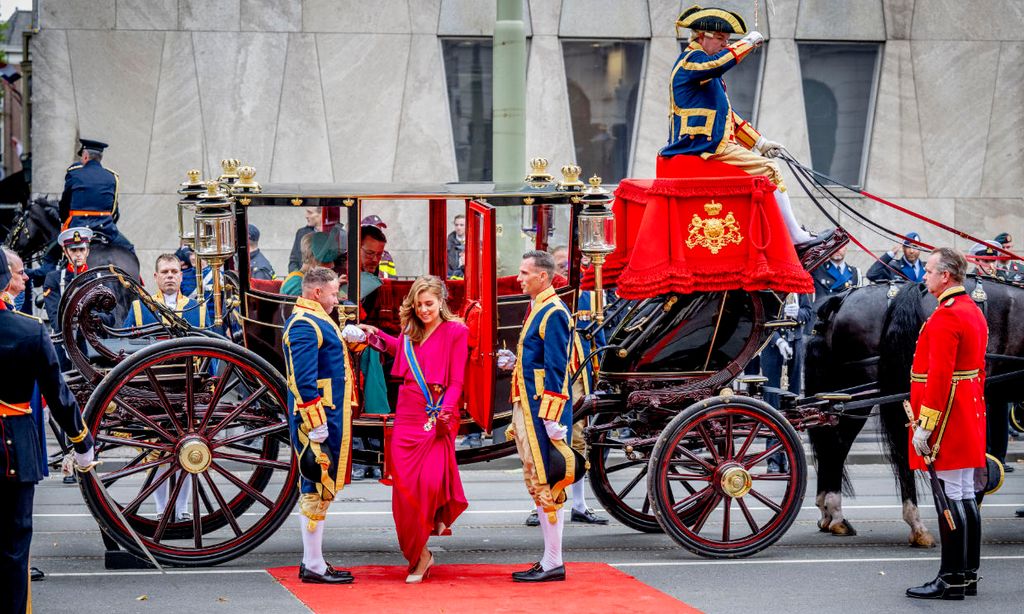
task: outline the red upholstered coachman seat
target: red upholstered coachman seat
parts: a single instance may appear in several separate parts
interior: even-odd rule
[[[784,292],[813,293],[813,281],[801,265],[773,196],[776,187],[764,176],[752,176],[733,166],[692,156],[676,156],[658,159],[658,179],[624,179],[616,190],[613,208],[616,220],[616,251],[607,257],[604,269],[604,285],[617,288],[619,297],[633,299],[645,298],[671,292],[680,293],[771,289]],[[583,289],[593,289],[593,272],[589,270],[583,281]]]

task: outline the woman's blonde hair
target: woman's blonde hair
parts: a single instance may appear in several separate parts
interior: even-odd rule
[[[407,336],[414,342],[418,343],[422,341],[426,332],[424,325],[416,313],[416,299],[422,292],[429,292],[435,295],[440,303],[439,314],[441,321],[459,321],[458,317],[451,312],[446,301],[446,289],[444,283],[439,277],[427,275],[417,278],[413,283],[408,294],[403,300],[399,312],[402,329]]]

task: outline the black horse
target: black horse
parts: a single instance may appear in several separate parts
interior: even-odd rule
[[[27,264],[39,256],[49,255],[55,261],[60,259],[60,252],[56,245],[56,238],[60,231],[60,224],[57,201],[42,198],[37,198],[29,202],[15,218],[3,245],[16,252]],[[97,268],[112,264],[128,273],[138,280],[140,267],[137,257],[129,251],[106,242],[102,236],[97,236],[91,245],[88,263],[90,268]]]
[[[881,395],[909,392],[909,372],[918,335],[926,318],[937,306],[936,300],[919,283],[868,286],[824,299],[818,309],[818,321],[807,347],[805,390],[808,396],[876,383]],[[871,407],[841,417],[836,426],[808,429],[817,467],[817,505],[821,513],[818,529],[838,535],[855,535],[855,531],[842,513],[842,494],[853,494],[852,488],[845,472],[845,462],[855,438],[863,427]],[[987,370],[988,377],[1021,369],[1019,361],[1024,355],[1024,323],[1011,315],[1024,304],[1024,289],[989,278],[979,278],[972,275],[965,282],[965,288],[985,314],[988,323]],[[880,406],[880,419],[886,442],[886,450],[896,478],[903,504],[903,518],[911,528],[910,544],[919,547],[931,547],[936,543],[921,521],[917,505],[917,488],[913,473],[908,468],[908,436],[907,419],[900,402]],[[1007,404],[1024,396],[1015,390],[1012,380],[986,384],[990,443],[996,443],[995,456],[1005,455]]]

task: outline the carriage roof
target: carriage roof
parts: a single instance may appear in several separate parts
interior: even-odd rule
[[[521,182],[513,183],[471,182],[451,182],[447,183],[290,183],[264,185],[260,194],[247,194],[254,205],[267,206],[295,206],[294,199],[299,198],[304,206],[341,206],[346,199],[371,200],[486,200],[490,205],[505,206],[521,205],[524,198],[532,198],[536,204],[568,204],[571,197],[579,194],[582,185],[569,188],[560,187],[556,184],[536,186]]]

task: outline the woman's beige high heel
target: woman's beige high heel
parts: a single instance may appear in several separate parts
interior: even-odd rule
[[[406,584],[412,584],[421,583],[428,575],[435,562],[432,552],[431,551],[429,561],[422,574],[409,574],[406,579]]]

